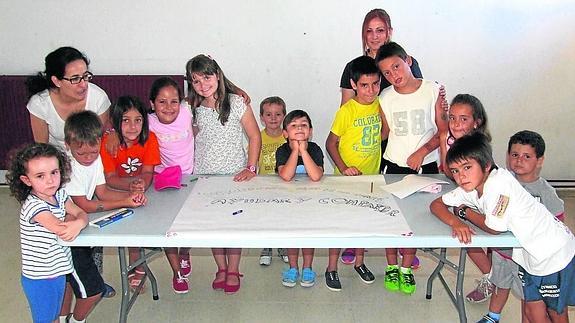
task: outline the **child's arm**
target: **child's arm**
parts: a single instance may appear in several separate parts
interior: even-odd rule
[[[342,159],[338,149],[339,143],[339,137],[332,132],[330,132],[326,141],[326,149],[331,158],[339,170],[341,174],[348,176],[354,176],[363,174],[354,166],[348,167]]]
[[[306,171],[309,178],[313,181],[319,181],[323,175],[323,167],[318,166],[315,162],[307,150],[308,145],[308,141],[299,141],[299,154],[301,155],[304,165]],[[297,164],[297,158],[296,161]]]
[[[108,185],[112,188],[126,191],[143,193],[151,184],[153,177],[153,165],[142,165],[142,171],[139,176],[133,177],[121,177],[115,172],[106,173],[105,176],[107,185]]]
[[[439,133],[440,151],[440,161],[441,171],[449,178],[453,179],[453,176],[447,167],[446,161],[447,145],[447,139],[448,133],[446,132],[441,132],[443,133]]]
[[[439,135],[436,133],[430,140],[409,156],[406,162],[409,167],[414,170],[418,171],[422,164],[425,157],[439,147]]]
[[[252,165],[254,166],[258,164],[259,156],[261,148],[261,136],[257,122],[253,114],[251,106],[247,105],[246,110],[241,119],[241,123],[244,130],[248,138],[249,143],[248,148],[248,165]],[[234,176],[234,181],[244,181],[249,180],[255,176],[255,173],[246,168],[239,173]]]
[[[295,175],[296,168],[297,168],[299,145],[297,141],[293,140],[289,140],[289,145],[291,149],[291,152],[285,164],[278,166],[278,174],[283,180],[287,181],[291,181]]]
[[[444,204],[442,199],[443,198],[439,197],[430,204],[430,208],[431,212],[443,222],[448,225],[452,228],[452,236],[457,237],[460,242],[467,244],[471,242],[471,236],[475,234],[475,231],[456,216],[451,212],[449,211],[448,206]]]
[[[62,224],[65,228],[59,235],[60,238],[65,241],[70,241],[75,239],[83,228],[89,223],[87,213],[75,204],[72,199],[68,199],[65,203],[66,211],[66,221]]]
[[[35,215],[32,220],[38,223],[43,227],[49,231],[59,236],[65,228],[62,221],[53,215],[50,211],[46,210],[47,211],[42,211]]]
[[[71,196],[74,203],[84,210],[89,213],[98,212],[125,207],[135,208],[144,205],[148,201],[143,193],[134,193],[115,191],[108,189],[106,185],[103,184],[96,187],[95,194],[98,198],[98,200],[89,200],[85,195],[81,196]]]
[[[408,157],[407,164],[411,169],[418,171],[425,157],[440,146],[440,135],[447,132],[448,128],[447,118],[447,114],[444,105],[445,98],[441,95],[438,95],[435,104],[434,108],[435,118],[435,122],[438,130],[432,138],[425,144]]]
[[[381,134],[381,140],[383,141],[387,139],[389,135],[390,131],[390,129],[387,121],[385,115],[380,106],[380,110],[379,111],[382,123]]]

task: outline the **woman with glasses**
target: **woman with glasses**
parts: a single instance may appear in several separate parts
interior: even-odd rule
[[[45,71],[29,78],[26,83],[30,97],[27,107],[30,114],[31,127],[35,141],[41,143],[51,143],[65,150],[64,137],[64,124],[69,115],[75,112],[86,110],[94,111],[99,117],[103,125],[109,125],[108,119],[109,115],[108,110],[111,103],[106,93],[100,88],[90,82],[94,75],[88,70],[89,62],[86,56],[76,49],[71,47],[61,47],[48,54],[45,59]]]

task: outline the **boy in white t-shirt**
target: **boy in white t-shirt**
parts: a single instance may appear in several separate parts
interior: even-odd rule
[[[84,111],[70,115],[65,123],[64,131],[66,148],[71,156],[71,167],[72,171],[69,184],[67,182],[65,189],[76,205],[88,213],[98,212],[125,207],[138,207],[146,204],[146,198],[143,193],[137,193],[121,192],[108,189],[104,176],[104,172],[99,153],[102,134],[102,125],[97,115],[91,111]],[[102,253],[101,248],[83,247],[71,247],[73,262],[77,274],[70,278],[71,289],[67,288],[61,314],[66,315],[70,313],[72,301],[72,289],[76,297],[73,313],[71,319],[78,321],[84,320],[99,300],[100,295],[111,297],[115,293],[111,287],[105,285],[100,275],[101,269],[93,260],[94,253]],[[94,195],[98,199],[93,199]]]
[[[440,85],[432,81],[415,78],[410,69],[411,58],[401,46],[393,42],[380,46],[375,59],[376,63],[382,74],[392,86],[388,87],[381,92],[379,102],[383,112],[382,123],[382,140],[388,140],[382,159],[384,174],[435,174],[439,173],[437,161],[439,160],[439,133],[447,132],[447,116],[442,106],[442,98],[440,94]],[[403,258],[399,264],[396,248],[386,248],[386,257],[388,264],[386,268],[384,284],[389,291],[401,291],[407,294],[413,294],[417,288],[412,270],[416,256],[416,248],[401,248]]]
[[[529,193],[521,185],[509,171],[497,167],[493,161],[491,148],[485,136],[479,132],[457,139],[447,154],[446,163],[459,187],[432,202],[431,211],[441,220],[452,227],[453,233],[462,243],[470,243],[474,230],[463,221],[468,221],[489,233],[496,234],[510,230],[519,241],[521,248],[514,248],[512,258],[519,266],[519,276],[522,278],[526,315],[530,322],[549,322],[559,318],[567,312],[567,306],[575,304],[575,238],[572,232]],[[455,207],[457,216],[448,210],[449,206]],[[465,211],[470,207],[475,209],[481,214]]]

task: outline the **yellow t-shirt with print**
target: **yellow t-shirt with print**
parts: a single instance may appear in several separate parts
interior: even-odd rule
[[[262,145],[258,163],[259,174],[275,174],[276,158],[276,149],[286,142],[285,138],[281,135],[277,137],[272,137],[267,134],[264,128],[261,132]]]
[[[337,112],[331,128],[331,132],[339,137],[339,143],[338,150],[341,157],[345,164],[349,167],[354,166],[365,175],[379,174],[380,170],[381,156],[381,121],[379,101],[376,99],[373,103],[366,105],[358,103],[355,99],[351,99],[342,106]],[[335,174],[341,174],[336,166]]]

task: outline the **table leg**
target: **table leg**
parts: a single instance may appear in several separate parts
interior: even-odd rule
[[[427,281],[426,295],[426,299],[431,299],[432,297],[432,288],[433,282],[438,276],[443,268],[445,263],[444,261],[446,254],[446,248],[441,248],[440,251],[440,255],[436,257],[438,261],[438,263],[436,267],[432,273],[429,277]],[[431,251],[429,252],[433,254]]]
[[[128,279],[128,274],[129,270],[127,267],[126,253],[124,247],[118,247],[119,263],[121,276],[122,294],[119,322],[122,323],[126,323],[127,319],[130,296],[130,289]]]
[[[466,323],[467,321],[465,306],[463,294],[463,286],[465,270],[466,258],[467,252],[467,248],[461,248],[460,253],[459,262],[457,271],[456,290],[456,296],[455,294],[456,301],[456,305],[461,323]]]

